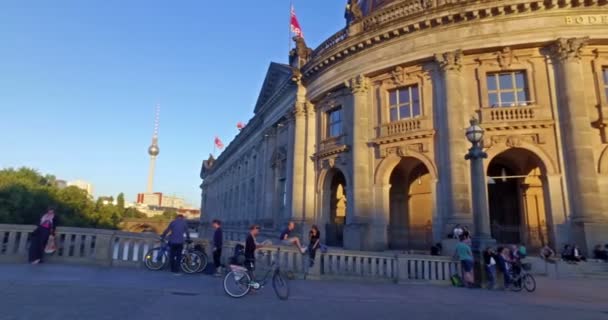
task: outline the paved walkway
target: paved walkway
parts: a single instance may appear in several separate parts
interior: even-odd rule
[[[59,265],[0,265],[0,320],[28,320],[32,319],[57,320],[85,319],[90,320],[112,319],[143,320],[165,319],[169,320],[210,319],[316,319],[383,319],[453,319],[482,320],[558,319],[595,320],[608,319],[608,281],[539,279],[537,293],[492,292],[439,286],[378,284],[324,281],[294,281],[290,283],[292,295],[288,301],[280,301],[275,297],[271,287],[239,300],[230,298],[224,294],[220,279],[202,275],[177,277],[167,273],[133,269],[83,267]]]

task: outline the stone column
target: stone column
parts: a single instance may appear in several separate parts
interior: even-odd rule
[[[467,107],[466,102],[464,80],[461,73],[462,65],[461,61],[462,55],[461,50],[439,54],[435,56],[440,71],[440,79],[438,89],[444,92],[438,100],[437,116],[435,120],[438,133],[437,151],[438,157],[439,192],[437,204],[441,207],[439,211],[447,224],[448,230],[456,224],[471,225],[472,219],[470,203],[470,194],[467,182],[469,180],[467,164],[463,156],[468,151],[468,144],[464,134],[468,116],[464,111]]]
[[[608,226],[606,217],[602,210],[602,204],[599,192],[598,177],[593,150],[593,133],[591,125],[592,120],[588,113],[588,104],[585,97],[586,88],[585,86],[583,65],[581,61],[581,52],[588,40],[587,38],[572,38],[568,39],[560,38],[556,42],[553,48],[557,59],[558,106],[559,117],[562,134],[564,153],[564,165],[569,194],[572,242],[577,242],[588,254],[596,243],[607,240]],[[600,235],[601,231],[605,235]]]
[[[307,103],[306,108],[306,148],[304,158],[305,179],[304,182],[304,204],[303,219],[306,224],[302,229],[303,233],[302,236],[306,235],[311,225],[320,222],[316,220],[316,198],[317,194],[316,189],[316,175],[315,164],[313,157],[316,152],[317,130],[317,117],[314,104]]]
[[[290,142],[292,153],[288,153],[288,162],[291,158],[292,166],[288,167],[289,172],[287,177],[288,187],[288,204],[289,215],[292,220],[299,221],[303,221],[305,217],[304,212],[304,190],[306,163],[306,151],[307,147],[306,142],[307,138],[306,117],[306,110],[307,106],[306,97],[306,90],[298,78],[297,82],[298,86],[296,96],[296,100],[293,112],[293,121],[290,127],[293,131]]]
[[[350,184],[347,188],[347,212],[344,240],[344,247],[350,249],[374,249],[374,247],[386,245],[386,226],[376,226],[373,214],[371,173],[372,167],[370,161],[371,150],[369,146],[370,119],[371,113],[369,99],[369,79],[360,75],[344,83],[352,91],[352,104],[344,112],[344,122],[347,144],[350,148],[351,158],[349,169]]]

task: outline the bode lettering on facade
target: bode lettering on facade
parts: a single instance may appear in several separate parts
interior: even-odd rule
[[[608,25],[608,15],[582,15],[578,16],[569,16],[565,17],[565,21],[567,25],[594,25],[599,24],[604,25]]]

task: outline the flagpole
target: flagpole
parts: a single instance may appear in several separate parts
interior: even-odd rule
[[[288,28],[288,57],[290,53],[292,48],[292,38],[291,40],[292,34],[291,27],[291,23],[293,8],[293,1],[290,1],[289,13]]]

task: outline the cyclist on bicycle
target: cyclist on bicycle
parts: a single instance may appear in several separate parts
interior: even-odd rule
[[[162,233],[161,238],[163,240],[169,235],[167,240],[169,245],[170,251],[169,259],[172,273],[179,274],[180,268],[180,262],[182,258],[182,253],[184,245],[184,241],[190,243],[191,241],[189,232],[187,222],[182,214],[179,214],[169,225],[166,230]]]
[[[249,227],[250,231],[246,239],[244,252],[245,258],[245,266],[252,280],[252,286],[255,290],[259,288],[259,284],[255,281],[255,277],[254,273],[255,269],[255,250],[263,247],[263,245],[257,243],[256,238],[259,233],[260,229],[259,225],[255,224]]]

